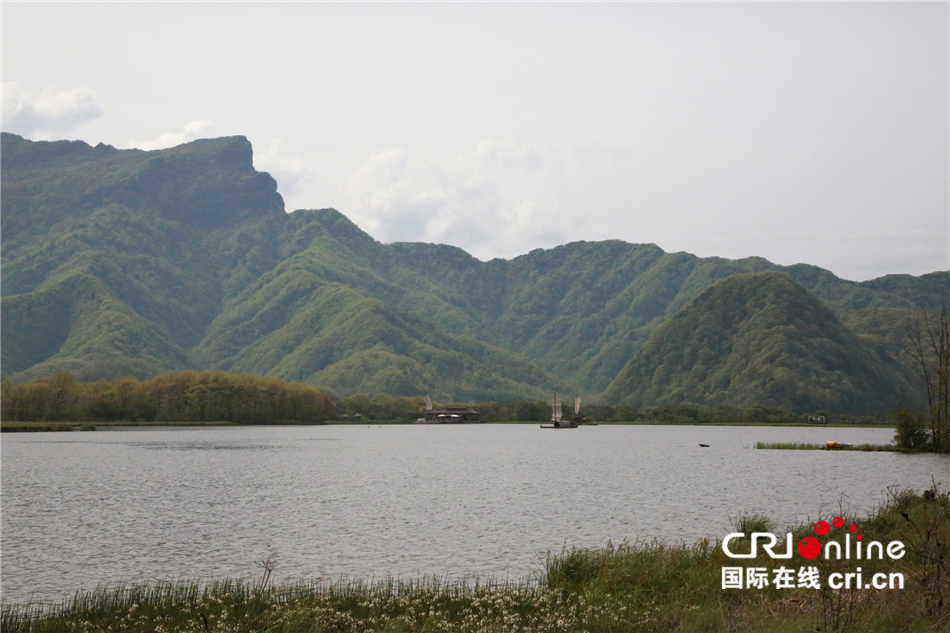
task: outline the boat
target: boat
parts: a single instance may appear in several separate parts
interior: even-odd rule
[[[574,406],[574,415],[573,420],[574,424],[578,425],[589,426],[597,426],[597,424],[589,421],[579,415],[581,399],[577,393],[575,393]]]
[[[555,391],[554,396],[552,412],[552,425],[541,425],[540,428],[551,429],[578,428],[578,425],[572,420],[563,419],[562,414],[562,407],[560,399],[557,393]],[[575,401],[579,404],[579,399]]]
[[[827,441],[826,444],[827,449],[835,450],[833,449],[851,448],[853,444],[847,443],[841,443],[834,441]]]

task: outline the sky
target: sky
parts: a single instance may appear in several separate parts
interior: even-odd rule
[[[4,3],[0,4],[2,23],[2,129],[35,140],[77,139],[123,148],[160,149],[200,138],[243,135],[253,143],[255,167],[275,176],[287,210],[334,207],[379,241],[433,242],[457,245],[483,261],[584,239],[655,243],[666,251],[731,258],[762,256],[778,264],[810,263],[857,282],[896,272],[917,275],[950,268],[950,3],[933,3],[82,3]]]

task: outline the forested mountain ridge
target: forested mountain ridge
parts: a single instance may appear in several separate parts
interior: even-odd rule
[[[607,400],[638,407],[687,402],[741,406],[762,405],[800,411],[826,409],[871,415],[915,400],[914,388],[904,375],[903,367],[881,347],[860,340],[822,303],[783,272],[769,271],[760,273],[739,274],[720,280],[655,330],[642,350],[628,363],[604,393]]]
[[[894,275],[863,283],[845,282],[826,270],[802,264],[783,268],[760,258],[731,260],[665,252],[657,246],[614,241],[573,243],[504,260],[480,261],[456,247],[415,243],[380,244],[334,209],[285,212],[273,178],[254,170],[250,143],[242,137],[205,140],[162,151],[119,150],[76,142],[34,142],[2,134],[3,321],[3,376],[18,381],[70,368],[83,380],[127,374],[143,377],[182,367],[250,372],[308,382],[337,395],[382,391],[397,395],[428,393],[443,399],[537,398],[555,388],[580,389],[592,395],[605,390],[659,326],[717,281],[736,274],[781,270],[817,297],[848,327],[854,326],[864,341],[896,355],[895,324],[916,311],[939,305],[948,285],[946,272],[917,277]]]

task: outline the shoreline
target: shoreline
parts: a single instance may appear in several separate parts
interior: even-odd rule
[[[412,426],[416,424],[411,421],[393,421],[370,420],[358,422],[329,421],[313,424],[288,424],[284,423],[264,424],[237,424],[223,421],[183,422],[164,421],[160,422],[126,421],[110,421],[28,422],[0,422],[0,432],[89,432],[107,428],[124,427],[146,428],[153,427],[192,427],[196,428],[211,427],[289,427],[312,426]],[[779,427],[804,428],[894,428],[894,424],[884,423],[874,424],[862,423],[858,424],[840,423],[817,424],[799,423],[737,422],[728,423],[662,422],[632,421],[634,422],[594,422],[598,426],[687,426],[710,427]],[[421,425],[417,426],[467,426],[490,425],[534,425],[544,422],[532,421],[507,421],[461,424]]]

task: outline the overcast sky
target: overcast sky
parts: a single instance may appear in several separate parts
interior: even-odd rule
[[[950,14],[947,3],[631,3],[199,4],[115,3],[35,4],[4,1],[2,11],[3,129],[34,139],[74,139],[150,150],[210,136],[245,135],[255,145],[255,167],[275,175],[288,209],[335,207],[380,241],[422,241],[455,244],[485,261],[578,240],[620,239],[705,256],[741,257],[758,255],[780,264],[813,263],[853,281],[894,273],[920,274],[950,268]]]

